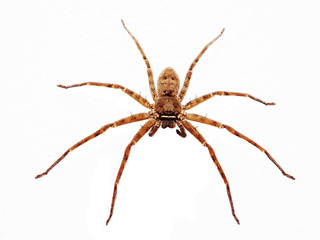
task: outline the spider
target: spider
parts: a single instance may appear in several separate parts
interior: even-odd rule
[[[186,130],[192,134],[202,145],[208,149],[209,153],[221,176],[225,184],[232,214],[236,222],[240,224],[235,212],[229,184],[226,176],[217,158],[213,149],[210,145],[194,126],[188,120],[210,125],[218,128],[225,129],[234,135],[245,140],[266,154],[267,157],[274,163],[284,176],[294,180],[294,177],[286,173],[271,155],[262,147],[254,141],[229,126],[203,116],[186,112],[203,102],[215,96],[235,96],[246,97],[266,105],[276,105],[273,102],[269,103],[261,100],[251,95],[244,93],[221,91],[211,92],[188,102],[184,106],[182,103],[188,88],[194,68],[201,57],[209,47],[213,43],[224,33],[224,28],[221,33],[206,45],[191,64],[186,75],[183,85],[180,91],[180,81],[178,76],[174,69],[170,67],[165,68],[159,76],[157,83],[157,91],[154,82],[153,73],[149,61],[137,40],[128,29],[122,19],[121,21],[124,28],[134,41],[142,56],[146,64],[150,91],[154,102],[152,103],[131,90],[117,84],[90,82],[81,83],[68,86],[58,85],[58,87],[66,89],[88,85],[119,89],[150,110],[149,112],[135,114],[103,126],[98,130],[75,144],[71,147],[44,172],[34,177],[37,179],[47,174],[64,158],[71,152],[88,141],[102,134],[111,127],[114,128],[127,124],[144,120],[148,120],[135,135],[126,148],[124,154],[115,182],[109,216],[106,222],[108,224],[113,214],[114,206],[119,182],[128,159],[131,148],[134,145],[148,132],[150,137],[154,135],[160,127],[164,128],[173,128],[177,127],[176,132],[179,136],[184,138],[187,136]]]

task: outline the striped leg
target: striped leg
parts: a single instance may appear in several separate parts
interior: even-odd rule
[[[285,176],[291,179],[295,180],[296,179],[292,176],[286,173],[282,168],[276,161],[265,149],[255,142],[249,138],[237,131],[231,127],[227,125],[225,125],[213,120],[206,117],[203,117],[199,115],[195,114],[188,114],[186,118],[186,119],[202,123],[214,126],[220,128],[224,128],[228,130],[229,132],[238,137],[243,139],[251,144],[266,154],[269,159],[275,164],[282,173]]]
[[[92,139],[100,135],[105,132],[105,131],[111,127],[115,128],[116,127],[134,122],[141,121],[149,118],[149,114],[147,113],[139,113],[141,114],[137,114],[127,117],[106,125],[102,127],[94,133],[83,139],[71,147],[57,160],[44,172],[40,174],[35,177],[36,179],[48,174],[51,170],[53,168],[64,158],[72,151],[83,144]]]
[[[152,109],[152,106],[147,99],[144,98],[138,94],[120,85],[116,84],[105,83],[89,82],[83,82],[85,83],[81,83],[67,86],[63,85],[58,85],[58,87],[64,88],[66,89],[74,87],[78,87],[88,85],[96,86],[100,86],[110,88],[119,89],[123,91],[123,92],[127,94],[138,102],[142,105],[147,108]]]
[[[265,102],[251,95],[244,93],[233,92],[221,91],[216,91],[218,92],[213,92],[202,96],[195,99],[189,102],[184,106],[186,106],[186,110],[188,110],[211,98],[217,95],[220,96],[236,96],[247,97],[252,99],[258,102],[262,103],[266,105],[275,105],[275,103],[273,102],[267,103],[269,102]]]
[[[213,43],[219,38],[220,38],[224,31],[224,29],[222,29],[221,33],[204,47],[203,49],[195,59],[192,63],[186,75],[184,83],[178,97],[178,98],[181,103],[184,98],[188,88],[191,78],[193,69],[201,57],[209,47],[212,43]]]
[[[152,119],[149,120],[149,121],[145,123],[142,127],[136,134],[133,138],[131,142],[130,142],[125,150],[124,156],[119,170],[115,181],[113,194],[110,212],[109,216],[106,222],[106,226],[108,224],[113,214],[113,211],[116,197],[117,193],[117,187],[119,183],[120,179],[124,169],[129,156],[130,151],[132,146],[136,144],[149,130],[155,124],[156,120]]]
[[[210,155],[220,174],[226,186],[228,196],[230,205],[231,206],[232,214],[237,223],[240,224],[240,223],[235,213],[229,184],[225,174],[218,160],[215,155],[215,153],[211,146],[208,144],[204,138],[197,130],[192,124],[187,121],[182,121],[183,126],[197,139],[202,143],[202,145],[208,148]]]
[[[124,21],[122,19],[121,21],[125,29],[129,34],[134,41],[135,41],[136,45],[140,52],[146,64],[147,68],[147,72],[148,76],[149,84],[150,89],[153,100],[155,101],[157,97],[157,93],[156,91],[154,82],[153,75],[150,64],[145,54],[136,38],[135,38],[125,25]]]

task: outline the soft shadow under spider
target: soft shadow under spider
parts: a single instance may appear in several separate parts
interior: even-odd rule
[[[195,59],[189,68],[185,78],[184,83],[180,91],[180,81],[178,76],[174,69],[168,67],[163,70],[160,75],[157,82],[157,91],[154,82],[153,75],[150,64],[140,45],[136,39],[127,28],[121,19],[124,28],[134,41],[142,56],[147,67],[147,72],[150,90],[154,103],[151,104],[148,100],[142,97],[136,93],[120,85],[107,83],[87,82],[68,86],[60,85],[57,86],[65,89],[89,85],[120,89],[149,110],[149,112],[136,114],[103,126],[95,132],[80,141],[71,147],[44,172],[36,176],[36,179],[48,174],[62,159],[72,151],[81,145],[103,133],[111,127],[115,128],[125,124],[144,120],[148,120],[135,135],[126,148],[115,182],[110,212],[109,216],[106,222],[108,224],[112,216],[117,192],[117,188],[132,146],[135,144],[148,132],[150,137],[154,135],[161,125],[162,128],[172,128],[179,127],[176,131],[179,136],[186,137],[186,130],[190,132],[202,145],[208,149],[209,153],[221,176],[225,184],[233,217],[239,225],[240,223],[235,213],[229,183],[225,174],[217,158],[213,149],[198,131],[188,120],[198,122],[225,129],[234,135],[245,140],[266,154],[267,157],[274,163],[284,176],[294,180],[294,177],[286,173],[270,154],[261,146],[246,136],[227,125],[218,122],[209,118],[186,112],[186,111],[215,96],[237,96],[246,97],[266,105],[272,105],[276,104],[265,102],[251,95],[244,93],[221,91],[213,92],[202,96],[190,101],[183,105],[181,103],[185,96],[190,82],[193,69],[200,58],[212,43],[216,41],[223,33],[223,29],[220,34],[207,44]]]

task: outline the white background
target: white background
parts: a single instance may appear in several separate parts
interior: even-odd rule
[[[0,3],[0,64],[1,138],[0,181],[1,187],[0,210],[0,239],[214,239],[320,239],[319,216],[320,191],[319,186],[319,75],[319,14],[317,1],[203,1],[71,1],[15,0]],[[296,177],[296,182],[284,177],[265,155],[253,146],[224,130],[198,124],[198,129],[213,147],[230,183],[236,212],[241,224],[237,225],[232,216],[224,184],[206,149],[189,134],[185,140],[179,137],[174,130],[160,129],[153,138],[146,136],[133,148],[118,189],[118,195],[112,220],[106,228],[105,223],[109,213],[114,181],[126,146],[141,126],[137,123],[110,130],[71,153],[45,177],[35,180],[35,176],[45,170],[70,146],[104,125],[134,113],[147,110],[119,90],[94,87],[84,87],[66,90],[57,88],[57,84],[69,84],[91,81],[121,84],[151,99],[148,87],[146,67],[134,43],[120,23],[121,17],[140,42],[149,59],[156,79],[163,68],[171,65],[178,73],[182,81],[192,61],[205,45],[225,27],[224,35],[208,49],[195,68],[190,87],[185,100],[213,91],[221,90],[247,92],[266,101],[275,101],[277,105],[267,107],[249,99],[237,97],[216,97],[189,111],[204,115],[231,126],[253,139],[266,148],[285,170]]]

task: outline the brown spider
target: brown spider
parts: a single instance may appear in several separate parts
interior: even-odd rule
[[[188,120],[206,124],[220,128],[224,128],[234,135],[245,140],[266,154],[269,159],[276,165],[283,175],[294,180],[294,177],[286,173],[270,154],[261,146],[249,138],[229,126],[199,115],[190,113],[186,113],[186,111],[215,96],[236,96],[247,97],[266,105],[274,105],[275,103],[267,103],[249,94],[243,93],[220,91],[210,93],[197,98],[183,105],[181,103],[184,98],[188,88],[192,74],[193,69],[200,58],[212,43],[216,41],[223,33],[224,28],[219,35],[206,45],[190,66],[185,78],[182,88],[179,93],[180,81],[176,71],[170,67],[165,68],[161,73],[158,79],[157,86],[157,92],[154,83],[153,74],[148,60],[136,38],[131,33],[127,28],[121,19],[124,28],[135,42],[146,64],[150,89],[154,104],[152,104],[146,99],[132,91],[120,85],[107,83],[87,82],[68,86],[60,85],[57,86],[65,89],[87,85],[101,86],[111,88],[120,89],[131,97],[150,110],[149,112],[136,114],[119,120],[104,126],[92,134],[77,143],[71,147],[43,173],[36,176],[35,178],[39,178],[47,174],[69,153],[81,145],[105,132],[110,126],[114,128],[126,124],[149,119],[136,134],[126,148],[120,168],[115,181],[110,213],[106,223],[108,224],[112,216],[119,182],[130,153],[131,147],[136,144],[149,130],[149,136],[152,137],[160,127],[165,128],[172,128],[179,127],[176,131],[179,136],[186,137],[186,129],[208,149],[209,153],[221,176],[225,184],[231,208],[232,214],[239,225],[240,223],[235,213],[232,198],[228,181],[212,147],[207,142],[203,136],[198,131]]]

